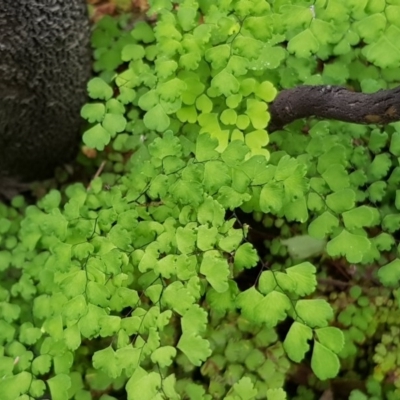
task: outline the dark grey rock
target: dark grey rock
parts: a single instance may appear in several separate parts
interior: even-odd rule
[[[77,152],[81,124],[80,109],[86,100],[86,85],[91,71],[90,30],[85,0],[0,0],[0,183],[14,181],[23,183],[51,176],[55,167],[72,159]]]

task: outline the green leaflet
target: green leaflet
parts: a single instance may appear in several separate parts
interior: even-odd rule
[[[336,376],[339,370],[340,366],[339,360],[336,354],[323,345],[316,341],[314,343],[314,347],[311,361],[311,365],[314,372],[319,379],[324,380],[331,378],[332,376]]]
[[[356,263],[361,261],[365,253],[369,250],[371,245],[369,240],[363,236],[351,233],[345,229],[343,229],[340,234],[327,243],[327,252],[332,256],[344,255],[350,263],[351,262]]]
[[[294,322],[291,326],[287,335],[284,342],[284,348],[288,355],[292,360],[296,362],[300,362],[304,358],[305,354],[309,349],[308,341],[312,338],[312,329],[306,325],[302,324],[298,322]]]

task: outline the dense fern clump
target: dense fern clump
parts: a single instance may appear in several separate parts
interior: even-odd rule
[[[361,126],[336,121],[300,120],[269,135],[269,107],[279,90],[302,84],[338,84],[367,92],[394,86],[399,75],[400,2],[373,0],[302,1],[230,0],[152,0],[149,15],[157,14],[157,23],[139,22],[129,31],[129,17],[101,19],[92,36],[97,76],[87,84],[91,101],[82,108],[82,115],[91,125],[82,137],[86,147],[96,151],[101,173],[86,187],[79,182],[61,190],[52,190],[35,205],[27,206],[21,196],[13,199],[11,206],[0,205],[0,391],[3,400],[44,398],[85,400],[218,399],[318,399],[329,391],[353,400],[396,399],[400,396],[399,290],[400,270],[397,237],[400,226],[400,124]]]

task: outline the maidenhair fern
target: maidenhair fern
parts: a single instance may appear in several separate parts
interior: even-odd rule
[[[139,21],[131,31],[127,17],[101,19],[93,33],[95,77],[87,84],[90,100],[80,112],[90,125],[83,136],[84,145],[95,152],[100,174],[88,186],[78,183],[48,193],[34,205],[27,206],[21,197],[15,197],[10,206],[0,205],[0,391],[2,400],[48,398],[56,400],[167,399],[315,399],[334,388],[337,375],[364,383],[349,390],[350,399],[394,399],[398,397],[399,297],[400,263],[398,253],[400,124],[362,126],[332,121],[297,121],[272,134],[268,133],[269,107],[279,90],[302,84],[338,84],[369,92],[396,85],[399,26],[396,17],[400,8],[396,1],[305,1],[227,0],[216,2],[205,0],[153,0],[147,14],[158,17],[154,23]]]

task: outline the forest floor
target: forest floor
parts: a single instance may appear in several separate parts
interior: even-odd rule
[[[107,15],[117,15],[122,12],[132,12],[136,14],[141,14],[146,12],[149,9],[148,0],[87,0],[90,7],[90,13],[91,19],[95,22],[99,20],[102,16]]]

